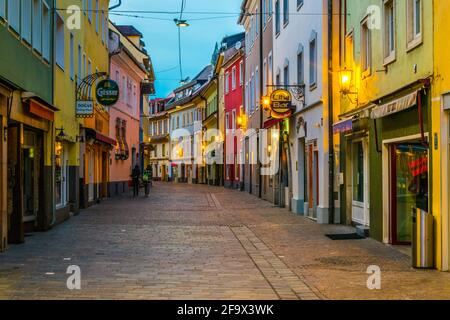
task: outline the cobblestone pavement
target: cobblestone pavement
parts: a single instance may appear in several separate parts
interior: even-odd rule
[[[344,233],[352,231],[350,227],[331,225],[319,225],[309,219],[295,215],[245,193],[216,187],[180,184],[155,183],[149,198],[134,199],[128,196],[106,200],[47,232],[33,234],[26,239],[26,244],[11,246],[8,252],[0,254],[0,299],[227,299],[450,299],[450,273],[414,270],[410,266],[410,258],[395,249],[372,240],[332,241],[323,235],[330,233]],[[69,291],[66,286],[66,268],[71,265],[80,266],[82,275],[81,290]],[[378,265],[382,272],[382,290],[367,290],[368,265]]]

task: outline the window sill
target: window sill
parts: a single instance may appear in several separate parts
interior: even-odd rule
[[[371,68],[369,68],[367,69],[363,71],[362,71],[361,75],[361,79],[364,80],[371,76]]]
[[[407,43],[407,50],[408,54],[410,52],[421,45],[423,42],[422,36],[421,36],[412,40]]]
[[[392,53],[388,56],[384,58],[383,65],[385,67],[389,65],[390,64],[394,63],[396,60],[396,55],[394,51],[393,53]]]
[[[64,66],[62,66],[57,62],[55,62],[56,66],[62,71],[65,72]]]

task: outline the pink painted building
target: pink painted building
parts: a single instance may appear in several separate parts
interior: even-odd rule
[[[235,131],[240,129],[240,117],[243,112],[242,108],[243,104],[244,82],[244,55],[245,49],[243,45],[232,47],[224,52],[224,61],[223,65],[224,73],[224,114],[225,128],[227,135],[227,141],[224,152],[225,154],[225,186],[231,188],[236,188],[240,187],[240,178],[241,172],[239,164],[239,160],[240,154],[238,136]],[[233,141],[230,142],[230,136]],[[242,38],[242,43],[245,41]]]
[[[120,48],[117,54],[111,56],[110,69],[110,77],[118,83],[120,90],[120,98],[118,102],[109,109],[110,117],[110,121],[109,126],[110,134],[117,142],[110,160],[110,172],[109,195],[114,196],[129,191],[132,169],[136,164],[140,165],[139,157],[140,143],[140,117],[141,91],[142,85],[148,77],[149,72],[145,62],[145,56],[149,62],[148,57],[143,47],[142,34],[131,26],[117,26],[110,24],[111,31],[120,34]]]

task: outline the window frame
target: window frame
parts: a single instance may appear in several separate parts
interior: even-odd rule
[[[55,39],[54,37],[55,45],[55,64],[64,71],[65,69],[65,25],[64,18],[57,12],[56,11],[55,18]],[[62,31],[58,31],[58,27],[60,21],[62,26]],[[60,47],[58,46],[63,45]]]
[[[312,30],[311,36],[309,40],[309,85],[310,91],[314,90],[316,87],[317,89],[318,81],[318,37],[316,32]],[[312,44],[314,44],[314,52],[312,52]]]
[[[360,58],[362,77],[364,78],[370,76],[371,72],[372,62],[372,38],[371,31],[369,27],[369,20],[370,18],[368,14],[366,17],[361,20],[360,27],[360,51],[361,55]]]
[[[396,60],[396,43],[397,45],[396,36],[396,5],[394,0],[383,0],[383,27],[382,31],[383,37],[383,53],[384,65],[390,64]],[[390,18],[394,19],[391,26],[391,22]],[[392,39],[393,43],[390,43]]]
[[[406,6],[407,10],[406,14],[407,32],[407,50],[408,52],[414,49],[423,43],[423,0],[406,0]],[[416,1],[420,1],[420,33],[415,33],[416,25],[417,27],[416,20],[416,14],[415,7]]]

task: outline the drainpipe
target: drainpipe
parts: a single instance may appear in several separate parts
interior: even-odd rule
[[[51,161],[52,175],[51,179],[52,185],[51,199],[52,209],[52,220],[49,227],[53,227],[56,222],[56,202],[55,204],[56,199],[54,190],[55,186],[55,141],[56,137],[55,132],[55,125],[54,120],[51,125],[51,144],[50,142],[51,148]],[[55,104],[54,98],[55,96],[54,92],[55,90],[55,83],[56,75],[55,62],[56,50],[55,41],[53,38],[52,43],[52,60],[51,58],[52,82],[51,86],[52,90],[51,93],[53,98],[52,103]],[[54,16],[52,20],[53,20],[53,24],[52,31],[55,25],[55,20],[56,16]],[[54,7],[56,4],[54,1]]]
[[[263,0],[260,0],[259,3],[260,12],[259,17],[259,34],[260,38],[259,55],[259,72],[260,80],[259,78],[260,92],[260,98],[264,91],[263,76],[263,53],[264,55],[263,48],[263,37],[264,39],[263,30],[263,16],[262,12],[263,4]],[[262,198],[262,177],[261,173],[262,169],[262,165],[260,157],[261,130],[263,127],[263,110],[261,104],[259,100],[259,108],[260,120],[258,133],[257,154],[259,172],[258,179],[258,183],[259,185],[258,190],[258,194],[259,198]]]
[[[333,124],[333,59],[333,38],[332,34],[333,28],[333,0],[328,0],[328,118],[328,122],[329,154],[329,223],[332,224],[334,223],[334,157]]]
[[[205,117],[206,120],[207,99],[204,96],[200,94],[200,98],[203,102],[204,101],[205,106],[204,111],[205,109],[205,115],[202,111],[202,116],[201,123],[202,121],[201,129],[202,145],[203,147],[203,139],[204,141],[203,132],[203,113]],[[207,172],[208,171],[206,166],[207,166],[205,162],[204,174],[205,182],[206,185],[208,185]],[[202,147],[202,162],[203,160],[203,156],[206,156],[206,153],[205,155]]]
[[[111,7],[110,6],[108,10],[110,11],[115,9],[121,6],[121,4],[122,0],[118,0],[118,4],[115,5]]]

